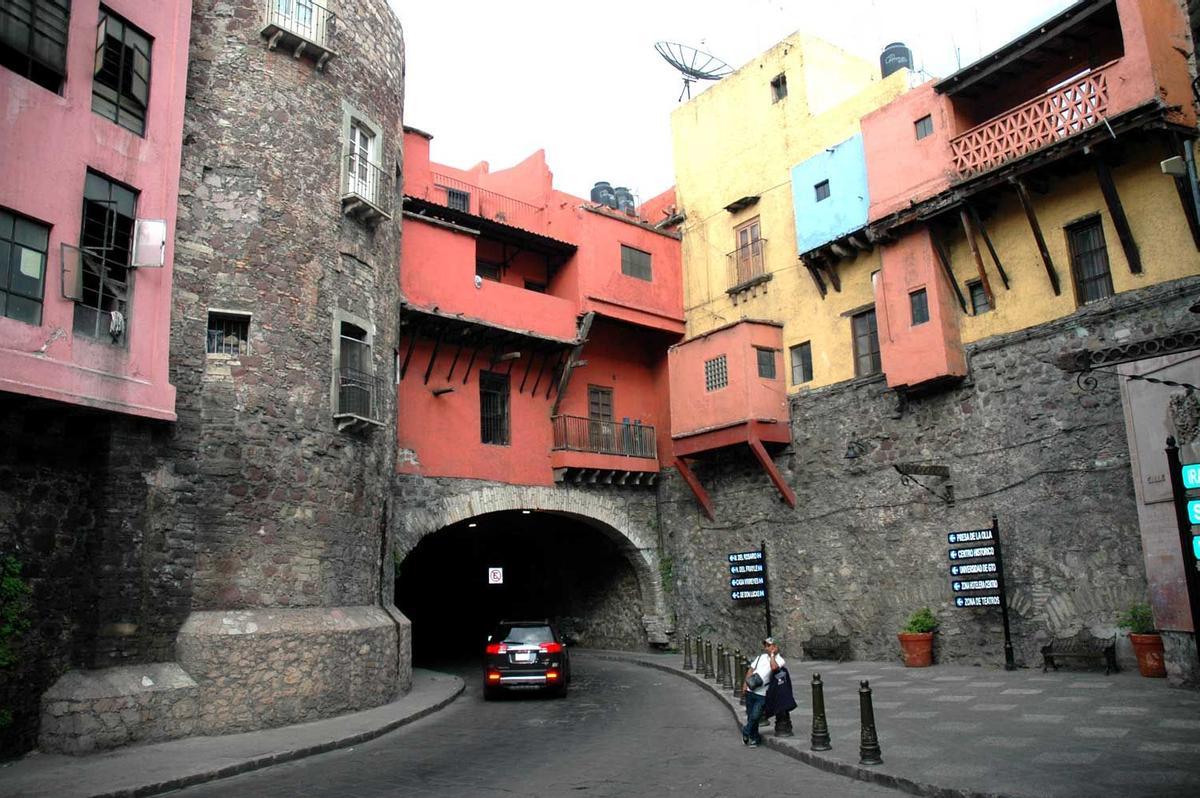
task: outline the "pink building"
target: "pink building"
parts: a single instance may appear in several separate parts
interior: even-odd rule
[[[398,472],[535,485],[580,480],[653,485],[662,457],[670,453],[666,350],[684,331],[678,234],[654,223],[668,219],[669,191],[639,209],[618,210],[556,190],[541,150],[514,167],[493,172],[485,162],[462,170],[429,161],[430,136],[409,127],[405,134],[404,221],[401,262],[402,301],[398,398]]]
[[[178,189],[191,1],[97,0],[36,0],[4,5],[0,18],[0,104],[6,110],[0,122],[0,254],[0,390],[164,420],[175,420],[175,389],[169,381],[168,362],[173,246]]]

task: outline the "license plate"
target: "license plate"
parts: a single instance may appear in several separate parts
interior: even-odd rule
[[[532,663],[535,659],[535,652],[515,652],[513,661],[516,663]]]

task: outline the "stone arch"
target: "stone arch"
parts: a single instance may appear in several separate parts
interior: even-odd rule
[[[672,630],[662,580],[654,514],[639,512],[633,500],[609,491],[590,490],[568,486],[559,487],[490,485],[431,500],[419,507],[407,506],[395,516],[391,549],[397,562],[406,557],[424,537],[451,525],[485,514],[527,509],[570,517],[603,534],[623,552],[634,570],[642,601],[642,621],[648,641],[654,645],[667,645]],[[646,508],[654,509],[654,499],[646,501]]]

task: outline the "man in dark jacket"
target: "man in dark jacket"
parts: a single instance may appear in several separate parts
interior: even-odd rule
[[[782,667],[772,672],[767,688],[763,715],[768,717],[775,716],[775,733],[776,737],[793,735],[790,713],[797,705],[794,697],[790,675],[786,667]]]

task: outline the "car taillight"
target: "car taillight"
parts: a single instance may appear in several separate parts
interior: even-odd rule
[[[561,653],[563,649],[562,644],[557,642],[550,642],[548,643],[543,643],[539,645],[539,652],[550,654],[557,653]]]
[[[557,680],[559,677],[559,672],[555,670],[548,670],[545,678],[549,681]]]
[[[507,649],[506,645],[502,643],[495,643],[487,645],[486,654],[502,654],[506,653]]]
[[[489,670],[486,677],[488,682],[497,682],[501,680],[501,675],[499,671],[495,670]]]

